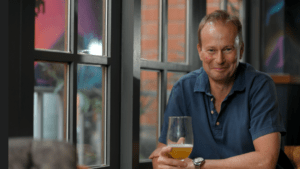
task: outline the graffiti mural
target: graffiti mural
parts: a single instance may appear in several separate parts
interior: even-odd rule
[[[266,0],[264,5],[265,7],[264,12],[263,14],[265,18],[263,24],[262,41],[263,46],[262,71],[269,73],[283,73],[284,69],[285,62],[284,47],[284,42],[285,38],[284,33],[284,9],[285,1],[283,0]]]

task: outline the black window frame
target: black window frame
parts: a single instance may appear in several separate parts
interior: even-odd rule
[[[121,68],[122,72],[121,81],[122,84],[121,89],[121,141],[121,169],[134,168],[152,168],[152,162],[140,162],[139,158],[140,110],[140,76],[141,70],[152,70],[161,72],[160,80],[161,86],[159,87],[160,96],[159,103],[160,119],[159,122],[162,127],[164,111],[166,106],[167,96],[167,71],[178,72],[183,72],[187,73],[194,70],[198,69],[202,66],[202,62],[200,61],[197,49],[198,39],[196,35],[200,21],[206,14],[206,0],[189,0],[187,13],[188,17],[187,23],[190,23],[187,30],[187,43],[189,44],[186,49],[188,54],[186,57],[188,59],[186,64],[180,63],[167,62],[167,40],[168,36],[167,32],[168,28],[167,20],[168,8],[167,0],[162,0],[162,20],[161,45],[162,43],[161,57],[162,61],[149,61],[144,59],[140,59],[141,53],[141,0],[123,0],[122,13],[122,61]]]
[[[107,104],[107,123],[106,125],[107,133],[106,141],[107,151],[106,157],[108,166],[101,167],[99,168],[118,169],[120,165],[120,110],[120,75],[121,45],[120,41],[121,37],[121,0],[114,0],[115,4],[109,0],[107,1],[109,10],[107,11],[108,19],[107,23],[109,31],[107,35],[108,39],[107,57],[96,56],[77,53],[77,28],[78,8],[73,4],[78,4],[78,0],[74,0],[70,5],[70,27],[71,41],[70,52],[53,51],[45,50],[35,50],[34,46],[35,0],[22,1],[20,0],[13,0],[9,2],[9,26],[11,29],[10,34],[13,40],[9,41],[10,50],[12,58],[9,61],[9,65],[15,65],[10,74],[10,81],[15,83],[8,89],[13,92],[10,96],[10,107],[14,107],[10,115],[9,137],[33,137],[33,104],[34,82],[34,61],[38,61],[61,62],[69,64],[69,103],[68,107],[70,115],[69,122],[68,142],[76,146],[76,122],[77,68],[77,64],[86,64],[99,65],[107,67]],[[113,33],[110,31],[113,26]],[[16,100],[16,102],[11,102],[12,100]]]

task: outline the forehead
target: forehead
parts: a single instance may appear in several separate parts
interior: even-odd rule
[[[209,42],[215,40],[224,40],[232,42],[234,42],[238,32],[236,27],[233,23],[229,22],[219,21],[212,22],[214,21],[209,21],[211,22],[206,23],[201,31],[201,40],[203,45],[203,42]]]

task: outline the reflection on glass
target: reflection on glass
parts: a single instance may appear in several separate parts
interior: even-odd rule
[[[172,89],[175,83],[184,75],[186,74],[184,73],[172,72],[168,72],[167,75],[167,103]]]
[[[105,26],[106,20],[105,15],[106,17],[106,4],[105,6],[106,0],[78,0],[78,53],[83,53],[95,55],[105,55]]]
[[[187,5],[185,0],[168,0],[168,62],[170,62],[185,63],[186,61],[185,51],[186,51],[186,12]]]
[[[206,7],[207,5],[206,10],[206,14],[209,14],[216,10],[224,9],[222,8],[224,1],[225,0],[206,0]]]
[[[228,13],[230,13],[232,15],[239,17],[239,18],[241,21],[242,23],[242,8],[243,10],[242,6],[243,0],[228,0],[227,5],[227,9]]]
[[[159,47],[158,49],[159,43],[159,0],[142,0],[141,3],[141,58],[144,59],[149,60],[158,61],[158,53]]]
[[[105,163],[105,136],[105,98],[105,67],[86,65],[78,65],[77,78],[77,139],[78,161],[78,165],[95,165],[99,166]]]
[[[34,139],[52,139],[62,141],[66,140],[66,136],[67,106],[66,86],[67,82],[67,64],[46,62],[34,62],[34,77],[35,81],[34,92]]]
[[[140,88],[140,144],[140,161],[147,160],[151,153],[155,150],[157,142],[158,136],[158,109],[159,79],[158,81],[159,76],[159,72],[151,71],[141,71]]]
[[[35,49],[43,49],[54,50],[67,51],[68,49],[67,44],[68,46],[68,35],[67,37],[68,31],[68,11],[67,13],[68,5],[68,0],[36,0],[36,4],[35,13],[36,13],[35,20]]]

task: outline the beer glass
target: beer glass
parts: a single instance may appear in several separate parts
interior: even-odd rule
[[[192,120],[190,116],[170,116],[169,119],[169,123],[167,135],[167,145],[172,148],[172,152],[171,150],[170,154],[174,159],[182,160],[188,157],[192,151],[193,147],[193,135],[192,124]]]

